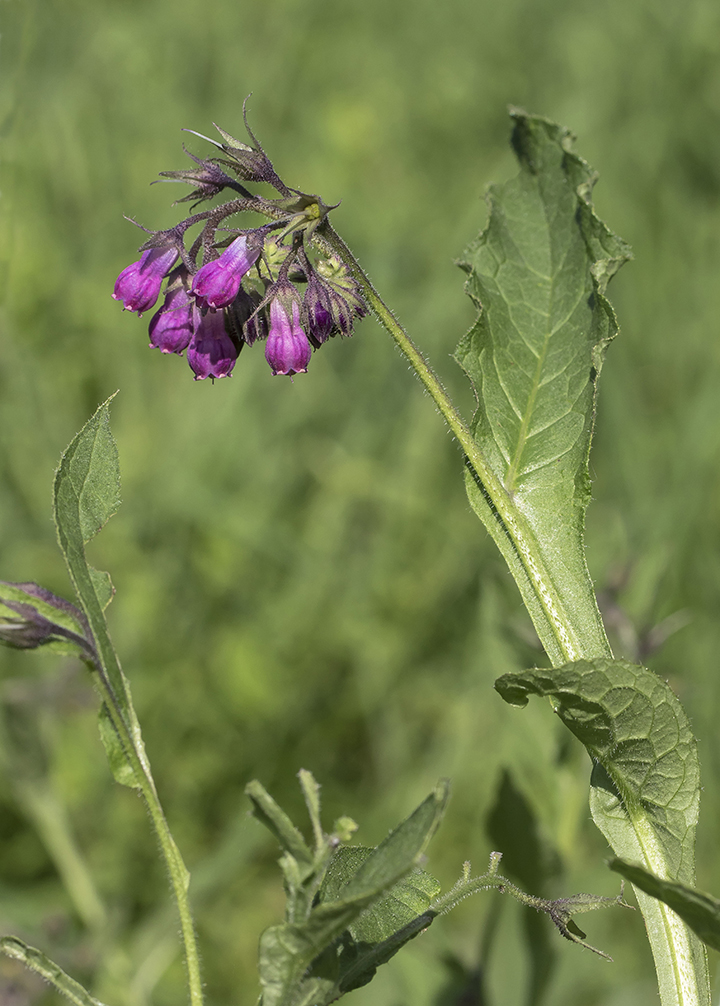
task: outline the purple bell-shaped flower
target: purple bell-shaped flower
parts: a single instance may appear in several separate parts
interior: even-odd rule
[[[287,304],[287,298],[275,297],[270,303],[270,326],[265,351],[265,356],[273,374],[292,375],[306,372],[312,353],[311,345],[300,323],[300,309],[297,295]],[[292,321],[288,316],[286,306],[290,307]]]
[[[253,241],[249,243],[247,235],[241,235],[233,241],[218,258],[203,265],[194,276],[191,291],[200,306],[218,309],[225,307],[234,301],[239,292],[242,278],[252,267],[259,257],[262,249],[262,242]]]
[[[193,335],[193,302],[182,284],[167,291],[162,307],[153,316],[149,324],[150,346],[158,348],[164,353],[182,353],[190,343]]]
[[[224,311],[208,310],[204,315],[196,306],[193,311],[194,323],[194,334],[187,351],[187,360],[195,375],[195,380],[216,379],[229,376],[234,366],[242,344],[237,345],[226,331]]]
[[[121,272],[115,284],[113,298],[123,302],[124,309],[141,314],[153,307],[157,300],[163,280],[173,266],[178,256],[176,248],[153,248],[146,250],[138,261],[133,263]]]

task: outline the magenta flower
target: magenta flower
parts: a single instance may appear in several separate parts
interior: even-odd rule
[[[144,252],[139,261],[133,263],[121,272],[115,284],[113,298],[122,302],[125,309],[141,314],[153,307],[158,297],[163,280],[174,264],[179,254],[174,248],[151,248]]]
[[[290,375],[306,372],[312,353],[311,345],[299,322],[299,305],[296,299],[291,300],[292,323],[288,318],[285,306],[278,297],[270,302],[270,328],[266,344],[265,355],[274,375]]]
[[[239,348],[226,331],[224,312],[208,310],[204,316],[196,306],[193,311],[194,323],[194,334],[187,352],[187,360],[195,375],[194,380],[203,380],[209,377],[213,379],[227,376],[231,373],[239,353]]]
[[[188,347],[193,335],[193,303],[182,284],[167,292],[162,306],[153,316],[149,324],[150,346],[158,348],[164,353],[175,353],[180,354]]]
[[[248,240],[246,235],[241,235],[228,246],[219,258],[203,265],[194,276],[191,291],[200,306],[218,309],[229,305],[235,298],[239,292],[242,278],[252,267],[260,256],[262,244],[252,245],[248,249]]]

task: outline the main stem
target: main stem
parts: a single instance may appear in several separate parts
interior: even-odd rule
[[[553,637],[550,641],[553,653],[544,640],[551,662],[556,666],[581,659],[593,659],[601,655],[612,657],[609,644],[603,639],[604,653],[590,652],[576,631],[543,561],[531,530],[515,506],[505,487],[492,470],[469,429],[429,364],[385,304],[343,240],[325,219],[313,238],[327,253],[335,254],[348,268],[361,287],[365,301],[407,359],[433,400],[457,439],[472,469],[503,524],[550,625]],[[663,1006],[698,1006],[709,999],[709,981],[706,966],[703,974],[693,963],[687,926],[666,906],[636,891],[656,964]],[[644,833],[652,831],[645,817],[636,813],[630,820],[642,849]],[[662,872],[662,860],[646,856],[648,868],[654,872]],[[663,959],[671,959],[670,976],[664,974]],[[651,918],[659,909],[661,924],[651,924]]]

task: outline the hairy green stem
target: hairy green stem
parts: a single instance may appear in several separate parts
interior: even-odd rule
[[[107,709],[148,809],[168,871],[179,915],[191,1006],[203,1006],[203,997],[199,954],[188,894],[189,875],[171,833],[160,802],[147,760],[138,751],[131,730],[117,705],[114,693],[104,671],[92,668],[97,671],[96,680],[101,697]]]
[[[317,229],[313,240],[327,253],[334,254],[345,264],[359,284],[366,302],[406,358],[431,397],[464,451],[467,462],[503,525],[552,630],[554,654],[545,644],[553,664],[559,667],[562,663],[613,655],[605,638],[600,643],[602,652],[588,645],[580,637],[544,563],[533,532],[515,505],[505,486],[492,470],[469,428],[428,363],[381,298],[343,240],[326,220]],[[692,959],[689,930],[670,909],[636,891],[638,902],[646,922],[648,936],[656,963],[663,1006],[698,1006],[709,1001],[709,981],[707,969],[697,968]],[[640,847],[646,852],[647,836],[653,833],[644,813],[636,808],[630,819]],[[657,869],[657,862],[646,856],[649,870]],[[660,966],[660,962],[669,959],[672,963],[669,970]]]

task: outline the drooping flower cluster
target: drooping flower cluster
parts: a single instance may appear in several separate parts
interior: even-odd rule
[[[186,354],[196,380],[230,376],[241,349],[259,340],[265,342],[265,357],[274,375],[305,373],[313,352],[335,335],[351,336],[355,320],[367,314],[358,283],[335,253],[326,217],[330,209],[319,198],[290,189],[280,179],[246,123],[251,145],[239,142],[216,126],[224,142],[211,141],[223,155],[204,160],[189,154],[196,166],[185,171],[161,172],[162,177],[195,185],[194,190],[178,202],[194,200],[196,205],[229,189],[236,196],[212,209],[193,214],[168,231],[153,232],[141,249],[141,258],[122,271],[115,284],[113,298],[122,302],[125,309],[141,315],[155,306],[165,281],[164,300],[149,323],[150,345],[166,353]],[[228,218],[244,211],[264,214],[271,222],[251,229],[232,229],[223,225]],[[268,182],[281,196],[271,200],[251,193],[244,182]],[[196,225],[202,228],[190,246],[186,248],[186,233]]]

